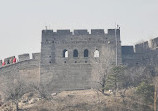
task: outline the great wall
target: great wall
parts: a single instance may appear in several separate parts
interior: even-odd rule
[[[93,66],[100,64],[102,65],[103,69],[106,64],[104,60],[106,56],[106,52],[104,53],[108,48],[114,52],[113,59],[111,62],[112,64],[116,64],[116,60],[120,64],[127,65],[125,66],[131,67],[135,65],[158,65],[158,49],[157,51],[158,43],[158,38],[155,38],[149,41],[137,44],[134,46],[121,46],[120,29],[117,29],[108,29],[107,33],[105,33],[104,29],[92,29],[90,34],[87,30],[75,30],[72,32],[69,30],[57,30],[57,32],[53,32],[53,30],[43,30],[42,32],[41,53],[32,53],[32,58],[31,60],[29,54],[18,55],[18,61],[15,63],[7,64],[4,66],[2,66],[2,62],[5,62],[12,57],[5,58],[4,61],[0,60],[0,77],[6,77],[6,83],[9,81],[14,83],[14,79],[19,79],[24,81],[28,83],[42,84],[46,87],[48,87],[50,91],[58,91],[69,90],[84,89],[95,88],[96,83],[92,80],[93,70]],[[15,78],[9,78],[12,77],[13,74]]]

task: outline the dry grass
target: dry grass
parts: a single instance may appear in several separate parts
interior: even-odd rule
[[[134,94],[135,89],[134,88],[126,91],[126,97],[120,97],[122,96],[118,93],[116,97],[112,96],[114,95],[106,96],[101,93],[97,91],[92,89],[91,90],[87,90],[69,91],[64,91],[54,96],[52,100],[47,100],[39,99],[37,94],[30,96],[30,94],[28,94],[24,95],[23,100],[24,101],[25,99],[25,104],[21,104],[21,109],[25,110],[24,111],[148,111],[146,107],[146,110],[145,110],[142,108],[142,104],[140,104],[140,102],[137,97],[133,96]],[[30,104],[31,98],[37,99],[35,102],[31,103]]]

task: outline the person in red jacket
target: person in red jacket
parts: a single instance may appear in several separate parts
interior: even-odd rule
[[[5,66],[6,65],[5,60],[2,64],[2,66]]]
[[[16,58],[14,56],[13,63],[16,63]]]

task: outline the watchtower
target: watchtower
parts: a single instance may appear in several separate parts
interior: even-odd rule
[[[88,30],[82,29],[84,30],[75,30],[72,32],[69,30],[58,30],[55,32],[52,30],[43,30],[42,33],[41,51],[40,72],[40,78],[41,84],[45,85],[46,86],[52,91],[74,90],[77,89],[85,89],[92,88],[92,82],[91,78],[92,74],[92,69],[93,69],[92,65],[99,64],[104,64],[104,57],[109,53],[105,53],[107,48],[113,51],[114,52],[113,59],[111,62],[113,64],[122,64],[121,53],[121,52],[120,29],[108,29],[108,33],[105,33],[104,29],[92,29],[90,34]]]

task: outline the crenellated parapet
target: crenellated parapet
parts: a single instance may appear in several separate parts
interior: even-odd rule
[[[19,61],[23,61],[31,59],[30,56],[30,54],[26,53],[27,54],[18,55]],[[40,60],[40,53],[32,53],[32,59]]]
[[[120,29],[108,29],[107,33],[106,34],[104,29],[91,29],[91,33],[90,31],[89,33],[87,29],[79,29],[75,30],[72,32],[68,29],[64,29],[66,30],[58,30],[55,32],[52,30],[42,30],[42,34],[45,35],[56,35],[60,36],[67,35],[79,35],[77,36],[82,35],[106,35],[104,34],[112,35],[116,35],[114,34],[119,35],[120,35]]]
[[[18,58],[17,58],[14,56],[8,57],[3,60],[0,60],[0,67],[3,67],[1,68],[8,66],[9,65],[13,65],[19,62],[21,62],[31,60],[35,60],[40,61],[40,53],[32,53],[32,59],[30,58],[30,54],[26,53],[24,54],[18,55]],[[16,58],[16,62],[13,62],[14,58]],[[5,65],[2,66],[3,62],[5,62]]]
[[[138,53],[143,53],[149,51],[150,49],[148,41],[144,41],[146,42],[140,43],[135,45],[135,52]]]
[[[158,36],[157,38],[151,39],[151,40],[140,43],[136,44],[135,47],[135,52],[138,53],[143,53],[147,52],[151,50],[156,50],[158,47]]]
[[[148,41],[143,42],[135,45],[134,53],[133,50],[133,46],[122,46],[122,58],[123,64],[134,65],[146,65],[151,64],[158,65],[158,55],[157,57],[158,53],[158,37],[153,39],[152,39]]]
[[[21,54],[23,55],[18,55],[19,61],[23,61],[28,60],[30,59],[30,55],[28,54]]]

